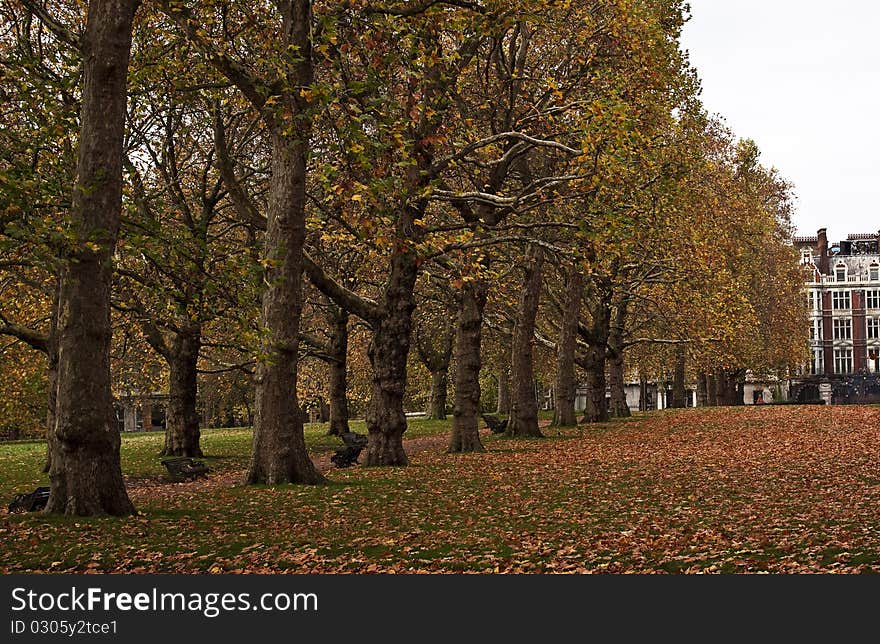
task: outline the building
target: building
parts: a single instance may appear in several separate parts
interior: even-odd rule
[[[792,379],[790,397],[801,402],[823,399],[829,403],[853,403],[880,402],[880,385],[877,380],[880,369],[880,233],[849,235],[845,241],[829,244],[826,229],[820,229],[816,236],[793,238],[806,274],[806,291],[811,327],[810,331],[811,357],[809,366],[801,377]]]

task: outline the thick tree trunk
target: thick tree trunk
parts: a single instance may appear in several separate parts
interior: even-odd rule
[[[347,401],[347,362],[348,340],[348,312],[338,307],[333,307],[331,318],[332,325],[329,346],[331,360],[329,364],[329,389],[330,423],[328,434],[333,435],[341,435],[350,431],[349,424],[349,413]]]
[[[326,480],[315,467],[306,450],[296,384],[300,318],[302,309],[302,253],[305,225],[306,148],[310,128],[299,122],[299,132],[290,134],[276,130],[272,132],[272,171],[265,248],[267,288],[262,300],[262,323],[268,334],[262,351],[268,358],[259,363],[256,373],[256,407],[252,457],[246,480],[248,484],[322,483]],[[297,3],[298,13],[293,20],[305,34],[293,39],[294,43],[308,44],[309,15],[308,2]],[[308,54],[301,49],[300,56]]]
[[[686,351],[684,345],[678,344],[675,350],[675,363],[673,375],[673,382],[671,408],[682,408],[686,407],[685,368]]]
[[[58,386],[50,474],[50,496],[45,512],[75,515],[126,515],[135,512],[122,479],[120,460],[120,438],[113,413],[110,372],[110,291],[113,253],[118,233],[122,191],[122,152],[126,112],[127,76],[133,17],[138,4],[136,0],[91,0],[88,6],[86,27],[82,40],[84,82],[83,86],[77,171],[70,220],[74,240],[66,253],[59,294],[58,343]]]
[[[703,371],[697,374],[697,407],[703,407],[708,405],[708,377]]]
[[[591,346],[586,349],[584,357],[580,366],[584,369],[587,394],[587,403],[582,422],[589,423],[605,422],[609,419],[606,398],[606,380],[605,376],[606,350],[605,346]]]
[[[480,389],[479,374],[481,366],[481,337],[483,314],[487,299],[488,287],[484,281],[478,280],[464,284],[459,299],[459,309],[455,341],[455,362],[452,434],[448,449],[449,453],[470,452],[483,452],[484,448],[479,437]]]
[[[542,436],[538,423],[533,358],[533,349],[535,326],[542,282],[543,251],[539,246],[530,246],[526,254],[525,263],[525,274],[513,333],[511,359],[511,386],[513,397],[511,403],[510,417],[506,432],[507,436]]]
[[[168,351],[170,377],[169,382],[169,398],[166,410],[165,444],[162,452],[162,456],[176,456],[199,457],[204,456],[200,447],[200,431],[197,404],[197,369],[201,340],[200,331],[179,334],[174,338]]]
[[[437,420],[446,420],[446,410],[448,386],[448,372],[445,370],[432,372],[432,382],[430,398],[427,413],[427,418]]]
[[[552,425],[562,427],[577,426],[577,419],[575,409],[576,384],[575,357],[578,325],[583,294],[583,276],[575,266],[568,269],[568,277],[565,289],[565,303],[557,345],[557,354],[554,415]]]
[[[610,401],[609,416],[620,418],[631,417],[631,412],[627,400],[625,387],[623,353],[618,349],[615,349],[611,354],[608,361],[608,369],[610,392]]]
[[[415,308],[414,289],[417,273],[416,255],[411,251],[397,253],[392,260],[392,268],[386,287],[384,299],[385,314],[374,323],[374,331],[369,351],[373,374],[371,398],[366,415],[366,422],[369,433],[366,464],[372,466],[401,466],[409,464],[403,446],[403,434],[406,429],[406,419],[403,406],[406,382],[407,362],[411,339],[412,315]]]

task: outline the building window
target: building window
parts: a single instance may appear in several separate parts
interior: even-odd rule
[[[813,320],[810,330],[810,337],[811,341],[822,340],[822,318],[818,318]]]
[[[812,375],[822,374],[824,372],[823,357],[823,350],[819,349],[812,352],[812,355],[810,369]]]
[[[840,374],[852,373],[852,349],[834,349],[835,369],[835,373]]]
[[[869,281],[880,281],[880,265],[872,264],[869,268]]]
[[[804,265],[808,265],[812,263],[812,255],[811,250],[807,249],[802,252],[802,262]]]
[[[850,310],[850,291],[836,291],[832,293],[832,308],[835,310]]]
[[[867,290],[866,293],[866,307],[869,309],[876,309],[880,308],[880,290]]]
[[[838,264],[835,269],[835,280],[838,282],[846,282],[847,278],[847,269],[845,264]]]
[[[867,318],[867,337],[870,339],[880,339],[880,318]]]
[[[833,331],[835,340],[847,340],[852,338],[852,334],[851,319],[847,318],[833,319]]]

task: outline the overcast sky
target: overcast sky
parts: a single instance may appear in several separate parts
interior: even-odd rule
[[[754,139],[762,151],[762,163],[775,167],[795,185],[797,200],[794,221],[798,234],[815,234],[816,229],[827,226],[830,241],[838,241],[850,233],[880,231],[880,33],[880,2],[865,0],[840,0],[836,2],[805,0],[690,0],[692,16],[683,33],[683,43],[702,81],[704,105],[712,113],[719,113],[738,137]]]

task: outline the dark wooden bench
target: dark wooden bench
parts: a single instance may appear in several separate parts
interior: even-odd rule
[[[177,457],[162,460],[162,463],[166,468],[173,479],[177,481],[191,480],[208,473],[209,469],[205,463],[200,461],[195,461],[191,458],[187,457]]]
[[[49,497],[50,491],[50,487],[46,486],[41,486],[36,488],[33,492],[26,494],[17,494],[8,506],[9,513],[22,512],[33,512],[41,510],[46,507]]]
[[[340,436],[344,443],[343,447],[336,450],[333,456],[331,456],[331,462],[338,468],[344,468],[357,464],[360,453],[368,444],[368,437],[354,432],[347,432]]]
[[[508,423],[508,419],[500,419],[496,416],[481,414],[481,416],[492,434],[500,434],[505,432]]]

